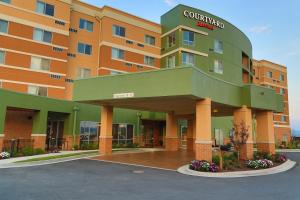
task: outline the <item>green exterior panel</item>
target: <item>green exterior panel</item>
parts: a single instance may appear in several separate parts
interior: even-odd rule
[[[5,121],[6,113],[6,107],[5,105],[0,103],[0,134],[4,134]]]
[[[35,134],[46,134],[47,128],[47,124],[48,112],[45,110],[41,110],[36,112],[35,113],[33,117],[33,123],[32,132],[33,136]]]

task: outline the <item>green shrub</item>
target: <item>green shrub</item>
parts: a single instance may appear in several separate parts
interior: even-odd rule
[[[78,144],[74,144],[73,146],[73,150],[79,150],[79,145]]]
[[[34,155],[36,155],[45,154],[45,150],[44,150],[40,148],[36,148],[35,150],[34,148]]]
[[[24,156],[30,156],[34,155],[34,149],[31,147],[25,147],[20,150],[20,154]]]
[[[272,159],[272,155],[266,152],[254,152],[254,155],[253,156],[255,160],[264,159],[271,160]]]
[[[215,154],[212,158],[212,162],[219,166],[220,164],[220,156],[216,155]]]

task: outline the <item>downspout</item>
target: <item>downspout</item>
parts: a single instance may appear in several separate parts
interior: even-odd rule
[[[73,125],[72,134],[73,138],[72,145],[73,151],[74,149],[74,148],[76,140],[76,127],[77,123],[76,125],[77,119],[77,114],[79,110],[80,109],[76,106],[74,106],[73,109],[74,114],[73,121]]]

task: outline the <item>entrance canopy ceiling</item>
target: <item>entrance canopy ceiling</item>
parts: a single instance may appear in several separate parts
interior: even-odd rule
[[[206,98],[212,98],[212,110],[213,114],[223,116],[232,114],[233,108],[240,107],[243,105],[257,109],[280,111],[282,98],[276,94],[274,90],[262,87],[251,85],[240,86],[229,83],[211,76],[194,67],[179,67],[181,68],[165,69],[145,72],[125,74],[118,75],[104,76],[86,79],[76,80],[74,84],[74,91],[73,100],[80,102],[99,105],[110,105],[116,107],[142,110],[162,112],[168,112],[173,111],[177,114],[192,114],[195,110],[195,103],[199,100]]]

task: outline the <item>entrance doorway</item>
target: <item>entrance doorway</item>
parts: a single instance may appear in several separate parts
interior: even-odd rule
[[[63,138],[64,122],[64,121],[57,120],[57,121],[48,120],[47,132],[46,143],[47,150],[60,149],[62,149],[65,142]]]
[[[162,121],[143,120],[142,121],[142,127],[141,131],[143,139],[144,146],[147,147],[162,147],[164,142],[165,123],[166,122]]]

